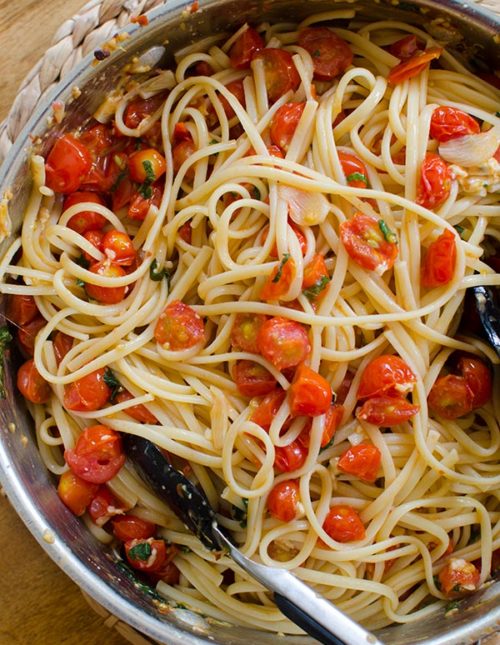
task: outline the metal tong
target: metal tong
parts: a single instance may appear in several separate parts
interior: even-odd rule
[[[482,286],[471,287],[474,297],[476,309],[486,337],[491,346],[495,349],[496,353],[500,358],[500,308],[496,305],[493,289]]]

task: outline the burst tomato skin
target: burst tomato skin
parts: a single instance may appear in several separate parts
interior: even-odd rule
[[[135,262],[137,255],[131,239],[127,233],[115,229],[111,229],[105,233],[102,239],[102,250],[112,263],[122,266],[130,266]]]
[[[299,32],[298,42],[300,46],[307,50],[311,54],[314,70],[314,79],[322,81],[329,81],[345,71],[351,65],[353,58],[353,53],[349,44],[327,27],[307,27]]]
[[[250,314],[242,313],[236,315],[231,332],[231,342],[233,349],[247,352],[258,353],[259,351],[257,340],[258,334],[260,329],[267,319],[266,315],[258,314]]]
[[[165,348],[174,351],[178,351],[188,349],[203,341],[205,334],[204,323],[200,316],[188,305],[180,301],[173,301],[167,305],[159,318],[154,333],[156,341]]]
[[[379,449],[375,446],[371,444],[362,443],[353,446],[344,452],[340,458],[337,466],[344,472],[354,475],[363,481],[374,482],[377,476],[381,463],[381,454]]]
[[[132,514],[126,514],[115,517],[112,521],[113,529],[113,533],[116,538],[124,542],[135,539],[137,540],[148,539],[154,536],[156,529],[156,525],[153,523],[142,519]]]
[[[311,349],[307,333],[304,327],[300,324],[281,317],[273,317],[265,322],[260,329],[257,338],[257,342],[260,353],[276,367],[280,371],[287,368],[295,367],[305,360]]]
[[[7,305],[5,315],[6,319],[14,324],[21,326],[21,327],[31,322],[37,315],[39,311],[33,296],[20,294],[9,294],[7,300]]]
[[[156,112],[165,100],[165,95],[161,93],[147,99],[137,97],[130,101],[125,109],[123,118],[125,125],[129,128],[133,129],[137,128],[144,119]]]
[[[472,404],[474,409],[485,405],[492,397],[493,386],[491,372],[487,365],[480,359],[472,355],[466,354],[459,357],[457,368],[459,372],[464,379],[472,395]]]
[[[340,237],[350,257],[364,269],[375,271],[380,274],[392,267],[398,255],[398,248],[396,243],[386,241],[381,231],[379,222],[376,218],[361,214],[357,214],[350,219],[340,224]]]
[[[89,230],[84,233],[83,237],[89,242],[98,250],[102,252],[102,243],[105,233],[101,230]],[[84,250],[83,255],[86,261],[90,264],[96,262],[96,258]]]
[[[270,130],[271,141],[282,150],[288,150],[294,134],[299,122],[305,107],[305,103],[295,103],[286,103],[279,108],[275,114],[271,123]]]
[[[330,385],[325,378],[304,364],[301,364],[296,371],[289,393],[290,407],[292,416],[310,416],[312,417],[327,413],[330,408],[332,399],[332,390]]]
[[[236,362],[233,372],[233,377],[236,385],[239,391],[242,395],[247,397],[262,396],[268,394],[274,390],[277,384],[275,379],[270,372],[258,363],[251,361],[241,360]]]
[[[55,355],[57,365],[59,365],[62,360],[70,350],[73,346],[74,341],[72,337],[60,331],[58,331],[54,337],[53,342],[53,347]]]
[[[343,405],[335,404],[330,406],[329,410],[326,413],[322,438],[321,440],[320,447],[323,448],[327,447],[331,442],[337,429],[340,425],[343,418],[344,410]],[[311,422],[308,422],[298,437],[299,442],[308,449],[310,445]]]
[[[418,405],[414,405],[401,396],[386,396],[382,395],[367,399],[356,413],[357,418],[380,427],[392,427],[400,424],[414,416],[420,409]]]
[[[447,164],[438,154],[427,152],[421,167],[420,181],[418,189],[417,203],[425,208],[432,209],[437,207],[444,203],[450,194],[451,186],[451,173]]]
[[[427,288],[433,288],[443,286],[447,284],[452,280],[456,263],[456,240],[455,235],[446,229],[437,239],[430,244],[423,264],[422,273],[422,285]]]
[[[261,291],[261,298],[266,301],[272,301],[277,300],[287,293],[294,278],[295,278],[296,270],[294,259],[284,257],[281,261],[279,265],[274,268],[263,287]]]
[[[297,439],[289,445],[275,448],[275,456],[274,467],[280,472],[292,472],[302,467],[306,460],[308,451]]]
[[[85,289],[89,297],[103,304],[116,304],[122,301],[126,294],[127,286],[107,287],[86,283]],[[120,266],[105,260],[101,262],[96,262],[89,267],[89,271],[98,275],[105,276],[111,278],[118,278],[126,275],[125,270]]]
[[[152,424],[159,424],[157,419],[143,404],[139,404],[127,408],[124,412],[135,420],[141,423]],[[117,394],[115,398],[115,403],[121,403],[134,398],[132,394],[126,390],[123,390]]]
[[[284,401],[286,397],[286,392],[279,388],[277,388],[265,396],[253,412],[250,418],[251,421],[259,425],[264,429],[268,431],[275,416]]]
[[[404,61],[410,58],[420,49],[419,44],[417,38],[414,34],[410,34],[396,41],[389,46],[388,49],[391,54],[398,58],[402,61]]]
[[[125,462],[125,456],[123,452],[120,435],[109,427],[102,425],[95,425],[85,429],[79,437],[74,449],[65,450],[64,457],[71,470],[83,480],[96,484],[104,484],[114,477],[119,471]]]
[[[249,69],[251,61],[255,54],[265,47],[264,41],[258,32],[253,27],[248,27],[239,37],[234,43],[229,51],[229,55],[231,66],[236,69]]]
[[[264,48],[254,56],[254,60],[262,60],[264,65],[265,82],[270,103],[274,103],[287,92],[291,90],[295,91],[300,86],[300,78],[290,53],[282,49],[270,48]]]
[[[424,51],[418,50],[409,58],[401,62],[393,68],[390,71],[388,78],[389,84],[396,85],[417,76],[424,71],[432,60],[439,58],[443,50],[441,47],[431,47]]]
[[[125,543],[125,554],[128,561],[131,566],[140,571],[147,573],[155,572],[161,569],[165,563],[167,557],[166,548],[166,543],[162,540],[157,540],[150,538],[147,540],[141,540],[135,539]],[[136,546],[149,544],[151,555],[144,560],[137,556],[133,550]]]
[[[474,592],[478,587],[480,578],[480,574],[476,567],[472,563],[462,559],[452,558],[446,566],[439,572],[438,577],[441,589],[447,598],[456,598],[468,593]]]
[[[27,357],[33,357],[36,337],[39,332],[46,324],[46,320],[41,316],[37,315],[33,320],[19,328],[17,332],[17,340],[22,353]]]
[[[57,138],[51,150],[48,155],[45,165],[46,177],[46,185],[57,193],[72,193],[77,191],[91,167],[92,159],[89,151],[73,134],[66,134]]]
[[[338,155],[348,186],[359,188],[367,188],[368,186],[367,172],[366,165],[354,155],[339,150]],[[361,177],[356,176],[361,174]]]
[[[93,411],[101,409],[107,402],[111,395],[111,390],[104,380],[105,369],[101,368],[75,381],[64,386],[64,395],[63,400],[65,409],[76,411]]]
[[[398,356],[394,355],[381,355],[369,362],[365,368],[362,374],[357,393],[357,398],[362,399],[369,398],[383,394],[390,396],[395,396],[407,393],[412,389],[416,381],[416,377],[405,361]]]
[[[354,508],[348,505],[333,505],[330,509],[323,524],[323,529],[333,540],[343,543],[364,539],[365,537],[365,528],[358,514]]]
[[[270,515],[275,518],[283,522],[289,522],[295,519],[297,515],[300,498],[299,483],[295,480],[285,480],[274,486],[267,499],[267,508]]]
[[[83,480],[70,470],[62,474],[59,481],[57,490],[60,498],[67,507],[71,510],[74,515],[79,516],[83,515],[91,502],[98,489],[98,486]]]
[[[42,377],[39,373],[32,358],[23,364],[19,369],[17,373],[17,386],[22,395],[31,402],[37,404],[42,404],[48,402],[52,392],[50,386]]]
[[[159,207],[162,199],[163,191],[158,185],[153,185],[151,188],[151,197],[144,197],[140,192],[136,192],[131,195],[130,203],[127,214],[129,218],[135,221],[143,221],[146,217],[152,205]]]
[[[430,391],[427,399],[430,410],[434,413],[446,419],[452,420],[463,416],[471,412],[473,408],[473,396],[463,377],[450,374],[438,378],[435,382]]]
[[[160,178],[166,172],[166,160],[160,152],[152,148],[138,150],[130,155],[128,161],[130,177],[135,181],[139,183],[147,182],[152,183]]]
[[[123,512],[123,510],[120,506],[118,501],[111,491],[103,484],[92,499],[88,507],[88,512],[92,520],[97,526],[102,527],[112,517]]]
[[[430,129],[430,136],[442,143],[466,135],[477,134],[481,131],[479,124],[473,117],[459,109],[445,106],[440,106],[434,110],[431,118]]]
[[[87,210],[74,215],[67,221],[67,226],[78,233],[82,235],[91,230],[100,230],[106,225],[107,221],[105,217],[96,211]],[[65,210],[77,204],[88,202],[104,206],[105,202],[97,193],[89,191],[77,191],[67,196],[64,201],[63,208]]]

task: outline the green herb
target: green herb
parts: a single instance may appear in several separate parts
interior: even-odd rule
[[[7,349],[13,338],[9,331],[7,326],[2,326],[0,329],[0,398],[5,399],[6,395],[4,383],[4,354]]]
[[[143,183],[139,186],[138,190],[141,195],[146,199],[152,198],[152,190],[151,185],[155,180],[156,178],[152,163],[148,160],[142,161],[142,163],[146,176],[146,178]]]
[[[103,379],[106,384],[111,390],[110,402],[113,402],[115,398],[118,393],[122,388],[120,383],[112,370],[108,366],[105,370]]]
[[[138,580],[132,569],[124,562],[116,562],[116,567],[128,578],[134,583],[135,587],[150,597],[165,604],[165,599],[159,594],[150,586]]]
[[[461,238],[461,239],[465,239],[463,237],[464,230],[465,231],[464,227],[463,227],[459,225],[455,225],[454,227],[457,232]]]
[[[176,602],[175,608],[180,609],[187,610],[189,609],[188,606],[183,603]]]
[[[500,118],[500,113],[498,110],[495,115],[497,118]]]
[[[391,231],[383,219],[379,219],[378,222],[379,227],[383,235],[385,240],[389,243],[393,243],[396,244],[397,242],[397,238],[395,233]]]
[[[191,550],[188,546],[184,545],[180,545],[180,549],[182,553],[190,553],[191,551]]]
[[[315,50],[312,54],[313,57],[319,57],[321,56],[321,52],[318,48],[317,50]]]
[[[118,175],[115,181],[111,187],[110,190],[111,194],[112,193],[116,192],[117,189],[120,184],[127,175],[128,174],[126,170],[122,170]]]
[[[85,283],[84,281],[80,279],[76,279],[76,285],[81,288],[83,288],[85,287]]]
[[[461,584],[457,583],[459,584],[454,585],[454,587],[452,589],[453,592],[456,593],[460,593],[462,590]]]
[[[79,256],[79,257],[74,260],[76,264],[82,267],[83,268],[88,269],[90,265],[89,261],[82,255]]]
[[[475,543],[479,540],[481,535],[481,531],[479,525],[473,525],[470,532],[469,544]]]
[[[217,140],[213,139],[209,142],[209,145],[213,145],[219,143]]]
[[[260,191],[256,186],[252,186],[250,193],[253,198],[260,201],[261,197]]]
[[[346,179],[348,183],[354,181],[360,181],[368,185],[368,181],[367,176],[363,174],[358,172],[356,172],[347,176]]]
[[[248,499],[242,497],[243,506],[244,504],[244,510],[238,507],[233,505],[232,508],[232,514],[234,519],[239,522],[239,523],[242,528],[247,528],[247,515]]]
[[[333,436],[331,439],[325,446],[321,447],[320,452],[321,452],[327,449],[333,445],[335,437]]]
[[[272,280],[273,283],[278,283],[282,276],[282,274],[284,266],[289,259],[291,254],[285,253],[281,261],[276,274]]]
[[[437,575],[434,575],[433,578],[434,583],[437,589],[440,590],[441,590],[441,584]]]
[[[152,551],[151,546],[148,542],[140,542],[129,550],[128,554],[130,558],[134,560],[147,561],[151,555]]]
[[[315,300],[315,299],[326,287],[330,280],[329,276],[322,276],[315,284],[308,288],[303,290],[303,294],[311,301]]]
[[[169,280],[170,276],[169,271],[165,268],[160,269],[162,270],[158,270],[158,264],[156,259],[153,260],[150,266],[150,279],[158,282],[165,278]]]
[[[460,606],[460,602],[457,600],[455,600],[450,602],[445,605],[445,613],[447,613],[459,608]]]
[[[144,199],[150,199],[152,196],[152,189],[149,183],[145,182],[139,186],[138,191]]]

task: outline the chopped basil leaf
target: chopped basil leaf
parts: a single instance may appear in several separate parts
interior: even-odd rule
[[[290,258],[290,254],[286,253],[287,254],[284,254],[279,266],[276,274],[272,280],[273,283],[278,283],[282,276],[283,268],[286,263],[289,259]]]
[[[395,233],[391,231],[383,219],[379,219],[378,222],[379,227],[383,235],[385,240],[389,243],[393,243],[396,244],[397,242],[397,238]]]
[[[454,227],[457,232],[461,238],[461,239],[465,239],[463,237],[464,230],[465,231],[464,227],[463,227],[459,225],[455,225]]]
[[[356,172],[347,176],[346,179],[348,183],[352,181],[359,181],[363,182],[367,185],[368,185],[368,181],[367,176],[363,174],[358,172]]]
[[[81,255],[73,261],[77,264],[83,268],[88,269],[90,265],[89,261],[82,255]]]
[[[164,604],[166,603],[165,599],[159,594],[150,586],[138,580],[132,569],[125,563],[120,561],[116,563],[117,568],[133,582],[135,587],[152,598]]]
[[[131,559],[136,560],[147,561],[152,553],[151,545],[147,542],[140,542],[129,550],[128,554]]]
[[[184,545],[180,545],[180,548],[181,552],[186,553],[190,553],[191,551],[191,550],[188,546]]]
[[[495,115],[497,118],[500,118],[500,111],[497,111]]]
[[[460,607],[460,602],[456,600],[450,602],[445,605],[445,613],[448,613]]]
[[[461,584],[457,583],[452,589],[453,592],[456,593],[460,593],[462,590]]]
[[[118,175],[115,181],[111,187],[110,190],[111,194],[112,193],[116,192],[117,189],[120,184],[127,175],[128,174],[126,170],[122,170]]]
[[[217,140],[213,139],[209,142],[209,145],[213,145],[219,143]]]
[[[150,266],[150,279],[154,281],[160,281],[165,277],[168,281],[170,277],[169,271],[165,268],[158,270],[158,264],[156,259],[153,260]]]
[[[153,183],[156,179],[154,170],[151,161],[147,160],[146,160],[142,162],[143,167],[146,174],[146,181],[149,183]]]
[[[112,370],[108,366],[105,370],[103,379],[106,384],[111,390],[110,402],[113,402],[116,396],[121,389],[121,385],[119,381]]]
[[[76,279],[76,285],[81,288],[83,288],[85,287],[85,283],[84,281],[80,279]]]
[[[4,382],[4,356],[5,352],[9,345],[12,340],[12,336],[9,331],[7,326],[2,326],[0,329],[0,398],[4,399],[6,396]]]
[[[335,437],[333,436],[329,442],[323,447],[321,447],[320,452],[321,452],[327,449],[333,445],[334,439]]]
[[[326,287],[330,280],[329,276],[322,276],[315,284],[308,288],[303,290],[303,294],[311,301],[315,299]]]
[[[437,575],[434,575],[433,578],[434,583],[437,589],[440,590],[441,590],[441,584]]]
[[[312,54],[313,57],[319,57],[321,56],[321,52],[318,48],[317,50],[315,50]]]
[[[260,201],[261,197],[259,189],[255,186],[253,186],[250,192],[252,198],[253,198]]]
[[[138,191],[144,199],[150,199],[152,196],[152,189],[149,183],[147,181],[145,182],[139,186]]]

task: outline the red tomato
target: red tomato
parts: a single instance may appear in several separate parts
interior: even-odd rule
[[[101,229],[106,225],[107,221],[104,216],[94,211],[84,211],[72,216],[67,223],[68,227],[83,235],[86,231]],[[63,211],[74,205],[87,202],[98,204],[104,206],[105,202],[99,195],[94,192],[86,191],[79,191],[71,194],[66,197],[63,204]]]
[[[388,51],[393,55],[403,61],[404,61],[412,57],[417,51],[421,50],[416,35],[410,34],[392,43],[388,48]]]
[[[182,141],[192,140],[192,137],[187,127],[185,122],[178,122],[174,127],[173,135],[172,140],[172,144],[174,145]]]
[[[102,252],[102,243],[105,233],[101,230],[89,230],[82,235],[88,241],[98,250]],[[88,253],[84,251],[83,255],[86,261],[90,264],[96,262],[96,259]]]
[[[230,82],[226,85],[226,89],[233,94],[240,104],[244,107],[246,106],[244,87],[243,80],[238,80]],[[227,118],[230,119],[234,117],[235,113],[232,107],[228,101],[223,95],[219,95],[220,100]],[[214,107],[210,106],[209,112],[212,113],[213,108]],[[214,116],[216,111],[213,111]]]
[[[166,172],[166,160],[158,151],[152,148],[149,148],[136,151],[130,155],[128,161],[130,177],[134,181],[141,183],[145,182],[151,184],[160,178]]]
[[[467,386],[472,394],[472,404],[474,409],[483,406],[491,399],[493,386],[491,372],[487,365],[481,360],[473,355],[465,354],[460,357],[458,363],[458,370],[464,379]]]
[[[183,163],[193,155],[196,150],[196,146],[190,138],[189,140],[185,140],[175,145],[172,151],[173,163],[173,168],[176,173],[179,171]],[[187,179],[192,179],[194,176],[194,167],[190,166],[185,175]]]
[[[337,395],[336,402],[342,404],[348,396],[355,375],[352,371],[348,370],[345,375],[343,380],[336,392]]]
[[[423,265],[422,272],[422,285],[426,288],[433,288],[446,285],[452,280],[455,268],[456,260],[456,236],[448,230],[445,230],[435,241],[431,243],[427,251]]]
[[[303,276],[302,288],[307,289],[316,286],[325,278],[329,278],[328,270],[325,263],[324,254],[316,253],[307,265],[304,267]]]
[[[372,482],[376,480],[381,464],[381,454],[378,448],[371,444],[362,443],[353,446],[344,452],[339,459],[338,466],[343,472],[354,475],[363,481]]]
[[[57,138],[48,156],[45,164],[46,180],[46,185],[56,192],[63,193],[71,193],[77,191],[91,167],[92,161],[89,150],[72,134],[66,134]]]
[[[273,487],[267,499],[267,508],[271,516],[283,522],[289,522],[295,519],[297,515],[298,507],[300,500],[300,494],[299,485],[296,480],[287,480],[279,483]]]
[[[62,360],[70,350],[73,346],[74,339],[70,336],[58,330],[55,335],[53,341],[53,347],[55,355],[57,365],[59,365]]]
[[[115,264],[126,266],[130,266],[135,262],[137,255],[131,239],[127,233],[113,229],[111,229],[104,234],[102,241],[102,250],[107,257]]]
[[[5,314],[6,319],[16,325],[24,326],[31,322],[37,315],[39,311],[33,296],[29,295],[13,294],[9,294],[7,298],[7,304]]]
[[[230,63],[233,68],[240,69],[249,69],[251,61],[255,54],[264,48],[265,43],[263,39],[257,31],[253,27],[248,27],[237,39],[232,46],[229,52]]]
[[[178,229],[178,234],[182,240],[184,240],[186,243],[191,244],[192,242],[192,228],[191,221],[190,223],[189,221],[184,224]]]
[[[401,83],[418,75],[427,68],[428,64],[433,60],[439,58],[443,50],[441,47],[432,47],[424,51],[417,50],[412,57],[400,63],[391,69],[388,78],[389,84],[396,85]]]
[[[318,416],[325,413],[330,409],[332,398],[332,390],[330,385],[325,378],[304,364],[300,364],[296,372],[289,391],[290,407],[292,416]]]
[[[91,153],[95,157],[103,155],[109,152],[115,142],[109,126],[98,123],[81,132],[80,141]]]
[[[130,565],[136,569],[148,573],[160,570],[164,565],[166,558],[166,546],[164,540],[156,540],[151,538],[147,540],[139,540],[135,539],[125,543],[125,551],[126,557]]]
[[[338,427],[339,427],[343,417],[344,411],[343,405],[333,404],[326,413],[323,432],[320,447],[323,448],[327,447],[331,442]],[[299,442],[303,445],[309,448],[310,444],[311,423],[309,421],[306,425],[298,438]]]
[[[356,413],[357,418],[380,427],[392,427],[400,424],[414,416],[420,409],[418,405],[414,405],[401,396],[386,396],[382,395],[371,398],[365,401]]]
[[[434,110],[431,118],[430,129],[430,136],[440,142],[445,142],[449,140],[467,135],[476,134],[480,133],[480,127],[478,122],[468,114],[456,108],[444,106],[440,106]]]
[[[345,71],[351,65],[353,58],[353,53],[349,44],[327,27],[309,27],[299,31],[298,40],[299,45],[308,51],[312,58],[314,70],[314,79],[322,81],[329,81]]]
[[[266,395],[274,390],[277,383],[275,379],[270,372],[258,363],[252,361],[242,360],[236,362],[233,372],[233,379],[239,391],[243,396],[250,397]]]
[[[143,221],[146,217],[152,204],[157,207],[160,206],[163,193],[163,189],[156,185],[154,185],[150,187],[151,189],[151,197],[144,197],[143,193],[137,192],[132,195],[131,202],[128,211],[128,217],[133,220],[139,221]]]
[[[40,375],[36,367],[33,358],[22,364],[17,373],[17,386],[22,395],[31,402],[37,404],[42,404],[48,402],[52,392],[50,386]]]
[[[418,204],[427,208],[432,209],[438,207],[448,198],[451,188],[451,173],[448,166],[440,156],[434,153],[428,152],[421,166],[421,173],[417,199]]]
[[[64,454],[65,460],[73,472],[86,481],[96,484],[104,484],[114,477],[119,471],[125,462],[125,456],[122,449],[121,437],[117,432],[104,425],[97,425],[86,428],[78,438],[74,449],[66,450]]]
[[[292,472],[301,468],[306,460],[308,452],[307,448],[301,444],[297,439],[289,445],[275,448],[275,456],[274,467],[280,472]]]
[[[242,313],[236,315],[231,332],[231,343],[234,350],[247,352],[258,353],[259,351],[257,340],[259,330],[267,319],[265,315],[260,314]]]
[[[158,110],[165,100],[165,93],[160,93],[146,99],[140,98],[138,97],[129,102],[124,112],[123,120],[127,128],[136,129],[143,120]]]
[[[293,280],[294,280],[296,272],[295,264],[294,260],[287,255],[284,255],[279,265],[274,268],[263,287],[260,296],[262,300],[270,301],[279,300],[279,298],[287,293]]]
[[[373,270],[381,274],[392,267],[398,254],[398,250],[395,235],[390,232],[384,234],[382,228],[386,226],[382,219],[377,220],[376,218],[359,213],[350,219],[340,224],[340,237],[350,257],[364,269]]]
[[[286,103],[279,108],[275,114],[271,123],[270,130],[271,141],[281,149],[286,151],[289,147],[305,107],[305,103],[293,103]]]
[[[99,487],[98,491],[90,503],[88,510],[89,514],[93,521],[97,526],[102,527],[112,517],[123,512],[123,508],[120,508],[119,502],[107,487],[103,485]]]
[[[447,598],[455,598],[475,591],[478,587],[480,579],[480,573],[472,563],[462,559],[452,558],[446,566],[439,572],[438,577],[441,589]]]
[[[155,328],[155,340],[166,349],[173,351],[179,351],[191,348],[204,340],[205,334],[204,324],[202,318],[189,306],[178,300],[169,303],[160,316]]]
[[[103,304],[115,304],[120,302],[124,299],[127,290],[127,286],[108,287],[86,283],[85,289],[89,297]],[[118,265],[109,262],[109,259],[101,262],[96,262],[89,267],[89,271],[98,275],[104,276],[108,278],[114,278],[126,276],[125,270]]]
[[[323,524],[323,529],[333,540],[343,543],[364,539],[365,537],[365,528],[357,512],[353,507],[346,505],[333,505],[330,509]]]
[[[151,578],[156,581],[161,580],[167,584],[173,586],[179,584],[180,576],[180,572],[176,565],[172,562],[165,562],[163,566],[159,569],[154,571],[150,575]],[[168,548],[174,548],[172,544],[172,546]]]
[[[286,392],[281,389],[276,389],[264,397],[257,408],[253,412],[250,418],[251,421],[259,425],[264,429],[268,431],[274,418],[286,397]]]
[[[263,49],[254,56],[254,60],[263,60],[266,87],[268,96],[270,103],[274,103],[282,96],[286,93],[291,90],[295,91],[300,85],[300,78],[290,53],[282,49],[270,48]]]
[[[268,360],[279,370],[297,366],[305,360],[311,349],[307,333],[304,327],[299,323],[280,317],[273,317],[265,322],[260,329],[257,338],[257,343],[260,353]]]
[[[381,395],[396,396],[410,392],[413,388],[413,386],[416,381],[416,377],[409,367],[400,357],[393,355],[381,355],[368,363],[362,374],[357,393],[357,399],[363,399]]]
[[[33,357],[34,353],[34,347],[37,334],[46,324],[46,320],[41,316],[36,316],[32,321],[19,328],[17,332],[17,339],[23,354],[28,357]]]
[[[112,521],[113,529],[113,533],[116,538],[124,542],[135,540],[148,539],[154,536],[156,529],[156,525],[153,523],[130,514],[116,516]]]
[[[428,397],[428,404],[431,411],[436,414],[446,419],[455,419],[463,416],[471,412],[473,408],[473,396],[463,377],[454,375],[447,375],[438,378],[435,382],[430,391]]]
[[[159,424],[157,419],[143,404],[139,404],[127,408],[124,412],[135,420],[141,423],[152,424]],[[128,401],[134,398],[132,394],[126,390],[123,390],[116,395],[115,400],[116,404]]]
[[[78,411],[93,411],[101,409],[107,402],[111,395],[111,390],[104,380],[105,369],[101,368],[75,381],[64,386],[64,407],[69,410]]]
[[[347,185],[356,188],[368,188],[367,170],[364,163],[354,155],[339,150],[338,154],[342,169],[347,181]]]
[[[85,481],[76,475],[70,469],[61,475],[58,485],[58,495],[65,505],[71,510],[74,515],[79,516],[83,515],[85,511],[98,489],[98,486]]]

